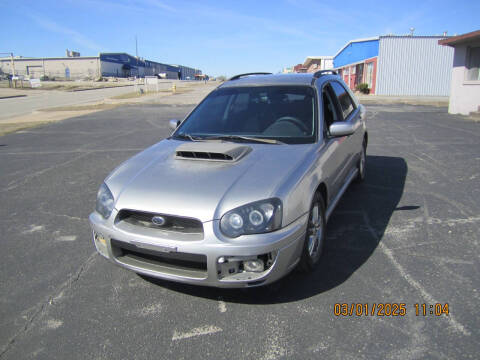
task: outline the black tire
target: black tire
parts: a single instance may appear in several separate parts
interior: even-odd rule
[[[300,261],[299,267],[302,271],[309,272],[313,271],[318,263],[323,253],[324,245],[326,238],[325,203],[321,194],[317,192],[314,196],[310,209],[308,220],[307,231],[305,237],[304,244]],[[314,214],[318,211],[318,215]],[[316,225],[314,222],[318,220]]]
[[[361,156],[358,162],[357,166],[358,172],[357,176],[355,180],[358,184],[364,181],[366,176],[366,158],[367,160],[366,153],[366,148],[367,146],[365,140],[363,142]]]

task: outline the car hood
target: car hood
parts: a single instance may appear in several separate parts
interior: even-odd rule
[[[305,160],[312,148],[312,144],[302,145],[283,145],[252,143],[210,142],[188,142],[169,139],[162,141],[138,154],[118,167],[105,181],[114,195],[116,210],[129,209],[196,218],[204,222],[220,218],[224,212],[253,201],[279,196],[279,189]],[[218,154],[224,153],[235,154],[226,161],[219,160],[219,156],[211,156],[211,158],[195,158],[193,154],[197,143],[200,150],[208,149]],[[183,155],[191,157],[188,160]]]

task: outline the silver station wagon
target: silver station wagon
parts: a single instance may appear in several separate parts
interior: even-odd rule
[[[233,77],[214,90],[182,121],[171,120],[170,124],[174,130],[171,136],[148,148],[122,164],[107,177],[98,191],[96,209],[89,217],[95,245],[99,253],[116,264],[147,276],[185,283],[221,287],[251,287],[269,284],[281,278],[298,266],[307,271],[313,270],[321,257],[326,237],[326,222],[352,180],[362,181],[365,176],[366,150],[368,139],[365,120],[365,109],[334,71],[320,71],[313,74],[274,75],[265,73],[244,74]]]

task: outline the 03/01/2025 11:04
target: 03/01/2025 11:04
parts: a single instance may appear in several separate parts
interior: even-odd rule
[[[394,316],[407,316],[407,303],[350,303],[352,304],[344,303],[336,303],[334,306],[334,315],[337,316]],[[414,306],[416,316],[426,316],[430,315],[435,316],[449,315],[449,304],[435,303],[437,304],[415,303]]]

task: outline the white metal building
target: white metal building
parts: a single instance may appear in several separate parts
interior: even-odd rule
[[[135,76],[140,77],[157,75],[169,79],[185,79],[190,76],[193,80],[196,74],[202,74],[201,70],[179,65],[174,65],[164,64],[135,57],[125,53],[101,53],[97,56],[91,57],[70,57],[36,58],[18,57],[12,58],[0,58],[0,70],[4,73],[9,74],[13,74],[13,66],[15,75],[29,76],[31,78],[39,78],[46,75],[50,78],[75,79],[83,79],[87,78],[94,79],[102,76],[125,77]]]
[[[29,76],[31,78],[39,78],[46,75],[50,78],[70,78],[74,79],[87,78],[98,78],[101,74],[101,70],[100,57],[69,57],[47,58],[30,58],[16,57],[12,60],[11,58],[0,58],[0,70],[6,74],[13,74],[12,68],[13,66],[15,75]]]
[[[427,96],[448,96],[450,91],[450,74],[453,57],[453,49],[439,45],[438,40],[446,37],[430,36],[380,36],[377,76],[377,95]]]

